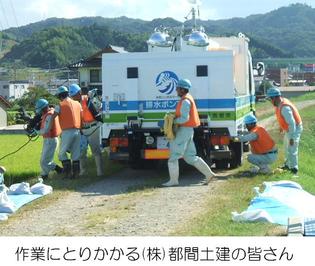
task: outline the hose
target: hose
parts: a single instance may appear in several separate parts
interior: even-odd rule
[[[16,150],[5,155],[0,158],[0,161],[7,157],[16,153],[26,146],[32,141],[33,142],[34,142],[40,137],[37,135],[35,136],[28,136],[28,141],[25,143],[20,147]]]

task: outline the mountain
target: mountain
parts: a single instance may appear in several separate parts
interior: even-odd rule
[[[89,55],[108,44],[123,46],[129,51],[146,51],[145,41],[155,28],[161,25],[168,27],[179,27],[183,24],[171,18],[157,19],[149,21],[124,17],[114,18],[92,17],[83,17],[74,19],[66,19],[52,18],[17,28],[11,28],[2,32],[2,54],[6,53],[1,60],[0,63],[11,62],[15,60],[21,60],[25,65],[36,66],[42,66],[49,63],[52,67],[59,67]],[[293,4],[264,14],[252,15],[245,18],[236,18],[221,20],[198,21],[198,25],[203,25],[209,35],[218,36],[236,35],[240,31],[251,38],[250,47],[254,58],[279,57],[315,57],[315,9],[305,4]],[[187,20],[186,26],[191,26],[192,22]]]

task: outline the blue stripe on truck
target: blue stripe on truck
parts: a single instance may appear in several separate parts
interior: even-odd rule
[[[151,100],[147,101],[109,101],[109,110],[114,111],[138,111],[139,109],[146,110],[164,110],[175,109],[178,100]],[[197,99],[195,100],[197,108],[204,109],[226,109],[228,108],[233,109],[241,107],[250,103],[251,96],[246,96],[244,97],[233,98],[227,99]],[[106,109],[106,104],[103,100],[103,111],[107,110]]]

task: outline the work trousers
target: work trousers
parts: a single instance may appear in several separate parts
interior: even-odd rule
[[[196,150],[195,145],[193,140],[194,130],[192,127],[179,127],[176,132],[176,136],[174,140],[170,141],[170,157],[168,161],[169,162],[171,163],[178,160],[178,159],[183,158],[188,164],[193,165],[197,162],[199,157],[197,156],[196,155]]]
[[[290,169],[294,168],[298,169],[298,148],[300,140],[301,134],[303,130],[302,124],[296,126],[296,130],[294,134],[293,135],[294,144],[290,146],[289,139],[290,141],[287,131],[284,135],[283,143],[284,147],[285,165],[287,165]]]
[[[277,153],[269,153],[267,154],[249,154],[247,158],[250,163],[255,165],[259,167],[261,169],[271,164],[276,161],[277,157]]]
[[[43,138],[43,144],[40,162],[41,170],[41,174],[42,176],[46,176],[50,173],[49,172],[54,170],[56,166],[57,165],[53,162],[55,151],[58,145],[58,137],[54,137],[56,138]]]
[[[69,159],[67,153],[68,152],[70,152],[72,161],[78,161],[80,158],[80,140],[81,136],[80,131],[79,129],[67,129],[62,131],[61,138],[61,142],[59,155],[59,159],[60,161],[64,161]]]
[[[88,144],[90,146],[92,153],[93,156],[100,155],[102,151],[101,149],[100,142],[100,126],[98,125],[96,125],[92,127],[87,129],[82,129],[83,136],[82,134],[81,137],[83,140],[81,142],[81,152],[80,159],[86,159],[87,157]],[[85,138],[87,139],[84,140],[84,137]]]

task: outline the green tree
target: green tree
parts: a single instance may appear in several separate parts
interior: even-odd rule
[[[12,102],[13,108],[15,110],[20,109],[18,108],[23,107],[27,110],[34,110],[35,108],[35,104],[38,99],[42,98],[46,99],[49,103],[53,105],[58,104],[58,100],[55,96],[51,94],[44,88],[36,87],[32,87],[34,88],[29,88],[29,92],[25,93],[20,99],[17,99]]]

